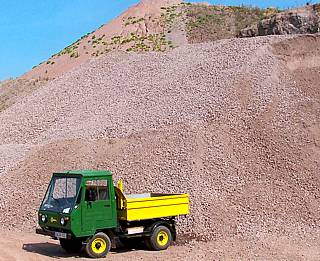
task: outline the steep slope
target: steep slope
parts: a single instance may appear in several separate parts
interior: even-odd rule
[[[114,20],[102,26],[97,30],[87,34],[46,61],[35,67],[24,75],[23,78],[32,79],[38,79],[45,78],[53,79],[78,66],[89,60],[113,51],[136,52],[163,51],[169,50],[175,47],[184,45],[188,43],[205,42],[228,38],[236,37],[243,28],[270,16],[279,10],[273,9],[264,9],[245,7],[212,6],[204,4],[197,4],[185,3],[180,0],[144,0],[130,8]]]
[[[23,75],[23,79],[53,79],[92,59],[111,52],[163,52],[190,43],[198,43],[238,37],[266,35],[275,30],[274,34],[314,33],[318,30],[319,24],[318,5],[308,6],[283,12],[275,8],[264,9],[244,6],[221,6],[205,4],[196,4],[186,3],[181,0],[143,0],[126,11],[112,21],[102,26],[98,29],[85,35],[61,51]],[[302,29],[294,29],[296,26]]]
[[[19,79],[12,79],[0,82],[0,112],[6,109],[15,103],[19,98],[24,97],[32,93],[32,92],[40,87],[46,83],[47,83],[47,79],[37,80],[33,79],[27,80],[29,79],[21,79],[17,78]]]
[[[159,192],[189,192],[191,199],[191,215],[185,219],[180,220],[179,233],[186,234],[186,238],[209,239],[229,236],[254,237],[268,233],[279,235],[311,236],[319,231],[320,207],[319,152],[320,107],[317,84],[319,80],[319,36],[304,36],[300,37],[269,37],[223,40],[211,43],[183,46],[166,53],[151,53],[139,54],[113,53],[90,62],[53,81],[4,111],[0,113],[0,148],[2,172],[0,179],[0,224],[5,228],[31,229],[36,223],[36,209],[39,204],[51,171],[87,168],[112,169],[116,178],[123,177],[128,192],[154,191]]]
[[[84,36],[57,54],[55,54],[47,61],[34,68],[23,76],[23,78],[37,78],[45,77],[54,78],[87,61],[92,58],[102,55],[114,50],[131,51],[163,51],[174,47],[174,43],[166,38],[165,33],[167,15],[166,8],[172,6],[176,8],[183,5],[181,0],[142,0],[141,2],[133,6],[112,21],[102,26],[95,31]]]

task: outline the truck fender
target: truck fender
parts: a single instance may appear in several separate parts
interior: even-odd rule
[[[94,235],[100,232],[105,233],[110,239],[112,248],[115,248],[116,243],[117,239],[117,237],[114,232],[113,229],[102,229],[104,230],[98,229],[100,230],[96,230],[96,233],[95,231]],[[88,237],[86,241],[84,242],[88,242],[89,241],[91,237]]]
[[[173,220],[170,224],[168,221],[160,220],[153,223],[148,227],[145,230],[145,232],[152,234],[153,230],[160,226],[165,226],[171,231],[172,235],[173,242],[174,241],[176,241],[176,234],[175,223]]]

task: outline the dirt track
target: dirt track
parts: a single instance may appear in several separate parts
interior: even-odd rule
[[[172,246],[167,251],[157,252],[142,250],[144,249],[134,250],[126,249],[112,250],[105,260],[110,260],[119,261],[130,260],[134,261],[139,260],[219,260],[313,260],[319,260],[320,252],[319,245],[320,239],[312,240],[308,240],[296,238],[290,238],[267,235],[263,237],[258,241],[253,241],[234,238],[221,239],[216,241],[206,242],[192,242],[187,245],[181,246]],[[93,260],[88,258],[83,254],[77,257],[65,253],[59,246],[57,241],[52,240],[45,237],[27,233],[12,233],[4,232],[0,240],[0,261],[43,261],[56,259],[71,260]]]

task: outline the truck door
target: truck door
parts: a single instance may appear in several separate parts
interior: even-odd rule
[[[101,179],[99,180],[86,180],[85,187],[85,198],[83,207],[82,212],[82,231],[85,232],[92,233],[99,229],[111,227],[113,223],[114,215],[111,202],[110,193],[110,186],[107,179]]]

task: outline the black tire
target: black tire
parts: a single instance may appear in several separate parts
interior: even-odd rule
[[[149,237],[145,237],[144,239],[144,243],[147,249],[152,250],[153,250],[152,246],[151,245],[151,238]]]
[[[148,246],[149,245],[150,246],[152,250],[161,251],[159,250],[164,250],[168,248],[172,242],[172,234],[169,228],[165,226],[159,226],[154,229],[150,238],[149,237],[150,242],[146,245]]]
[[[94,258],[101,258],[106,256],[110,250],[111,248],[111,243],[110,238],[104,233],[100,232],[96,234],[95,234],[86,244],[85,250],[89,257]]]
[[[73,239],[67,240],[69,239],[59,239],[61,247],[68,253],[79,253],[81,251],[82,247],[82,242],[81,240]]]

